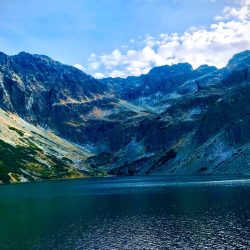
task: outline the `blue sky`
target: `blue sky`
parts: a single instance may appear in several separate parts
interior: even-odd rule
[[[148,39],[155,42],[148,46],[161,56],[158,52],[160,47],[156,48],[156,44],[162,42],[161,36],[174,33],[183,34],[192,27],[207,30],[211,30],[211,24],[219,23],[219,17],[216,22],[214,18],[220,16],[224,23],[237,20],[242,21],[236,16],[229,16],[230,20],[225,21],[226,7],[239,9],[248,4],[248,0],[132,0],[73,0],[69,1],[55,0],[1,0],[0,7],[0,50],[8,54],[15,54],[21,51],[47,55],[66,64],[76,65],[89,73],[99,76],[108,76],[115,72],[114,76],[125,76],[130,74],[137,75],[145,72],[151,67],[164,63],[174,63],[185,59],[174,59],[170,56],[171,61],[165,60],[152,59],[147,63],[133,71],[129,62],[125,63],[121,60],[131,60],[131,56],[128,56],[128,51],[134,51],[141,52],[147,45]],[[115,62],[118,55],[120,63]]]

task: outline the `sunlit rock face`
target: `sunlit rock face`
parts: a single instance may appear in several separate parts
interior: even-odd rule
[[[74,140],[74,135],[78,130],[75,128],[84,121],[82,115],[86,114],[91,111],[93,107],[107,104],[112,97],[107,93],[108,88],[96,80],[92,77],[73,67],[61,64],[45,56],[33,55],[23,52],[15,56],[11,56],[1,55],[0,66],[0,90],[1,100],[0,104],[3,109],[17,113],[23,118],[35,124],[54,130],[60,135],[64,137],[70,137]],[[70,130],[65,127],[72,125]],[[76,134],[76,137],[81,135]]]
[[[88,155],[81,166],[92,170],[96,173],[119,175],[159,174],[214,174],[218,173],[245,174],[250,174],[250,136],[249,132],[250,82],[249,70],[250,66],[250,51],[245,51],[233,57],[225,68],[219,69],[212,66],[203,65],[194,70],[188,63],[153,68],[148,74],[139,77],[96,79],[71,66],[64,65],[45,56],[28,54],[23,52],[15,56],[0,55],[0,108],[21,117],[29,123],[79,145]],[[76,162],[74,166],[80,165]]]

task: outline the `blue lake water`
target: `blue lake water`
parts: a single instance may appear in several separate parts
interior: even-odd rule
[[[250,249],[250,178],[221,176],[213,177],[209,176],[197,177],[154,177],[145,177],[101,178],[70,180],[48,181],[41,182],[0,186],[0,249],[28,249],[92,249],[127,249],[131,250],[142,249]]]

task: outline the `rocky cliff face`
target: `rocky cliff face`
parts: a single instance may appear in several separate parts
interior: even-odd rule
[[[79,124],[84,122],[82,116],[92,111],[92,107],[97,107],[108,104],[112,101],[116,102],[107,92],[107,87],[96,80],[92,77],[73,67],[61,64],[45,56],[36,55],[32,55],[22,52],[15,56],[7,56],[3,54],[0,55],[0,107],[8,111],[16,113],[26,120],[32,123],[57,132],[60,136],[69,138],[75,141],[79,141],[75,138],[82,137],[75,128]]]
[[[130,123],[123,123],[122,128],[126,128],[122,133],[123,137],[127,138],[128,143],[112,154],[103,154],[93,157],[92,164],[97,160],[96,167],[117,175],[155,174],[250,174],[249,159],[250,152],[248,132],[249,122],[248,117],[249,95],[249,83],[250,51],[245,51],[233,57],[225,68],[221,69],[205,65],[201,66],[194,71],[188,64],[181,64],[177,66],[158,67],[146,75],[139,77],[130,77],[126,79],[107,79],[101,80],[112,88],[115,93],[121,98],[125,97],[140,108],[148,109],[146,116],[130,120]],[[123,93],[136,93],[137,89],[142,89],[141,93],[136,96],[127,95],[123,96]],[[148,92],[144,91],[148,85]]]
[[[79,173],[90,175],[94,173],[121,175],[148,174],[214,174],[218,173],[245,174],[250,174],[250,134],[248,133],[250,112],[249,108],[250,84],[249,70],[250,66],[250,51],[245,51],[233,57],[225,68],[221,69],[206,65],[201,66],[195,70],[187,63],[154,68],[146,75],[124,79],[116,78],[109,78],[99,81],[74,68],[54,61],[46,56],[32,55],[23,52],[15,56],[0,55],[0,108],[21,118],[48,133],[53,133],[79,145],[88,153],[81,163],[85,170]]]
[[[148,100],[151,96],[151,99],[157,100],[162,97],[177,91],[181,93],[180,89],[187,85],[191,82],[195,82],[195,89],[197,88],[198,78],[203,78],[209,75],[214,72],[218,72],[216,67],[206,65],[202,65],[194,71],[190,64],[186,63],[180,63],[175,65],[169,66],[167,65],[153,68],[148,74],[137,77],[129,77],[125,79],[119,78],[105,78],[100,81],[105,84],[117,94],[120,98],[125,99],[131,101],[135,101],[139,99],[144,99]],[[205,83],[204,79],[202,82]]]

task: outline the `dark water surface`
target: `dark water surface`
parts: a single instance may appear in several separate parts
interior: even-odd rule
[[[237,177],[126,177],[124,178],[107,178],[76,180],[65,180],[0,186],[0,249],[87,249],[129,249],[133,250],[140,249],[250,249],[250,179]]]

